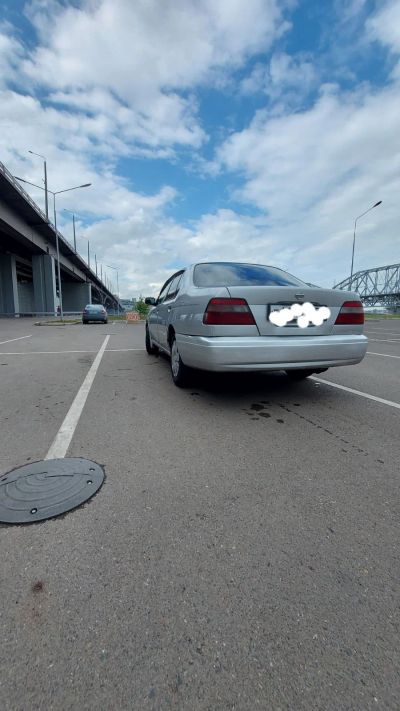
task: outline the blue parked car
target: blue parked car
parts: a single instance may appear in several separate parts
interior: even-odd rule
[[[94,304],[88,304],[84,309],[82,315],[82,323],[87,325],[90,321],[93,322],[101,322],[107,325],[108,319],[108,315],[106,309],[102,305]]]

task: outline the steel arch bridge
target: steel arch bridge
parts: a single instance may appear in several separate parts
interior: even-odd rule
[[[359,294],[364,304],[368,306],[382,305],[394,309],[400,309],[400,263],[391,265],[374,268],[355,273],[351,279],[350,276],[333,287],[339,289],[355,291]]]

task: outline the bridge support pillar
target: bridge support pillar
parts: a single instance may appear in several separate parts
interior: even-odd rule
[[[33,282],[35,309],[38,314],[55,314],[57,311],[56,279],[55,274],[55,261],[53,256],[49,255],[33,255],[32,260]]]
[[[62,285],[63,307],[64,313],[73,312],[81,312],[87,304],[91,303],[92,295],[91,293],[92,289],[91,283],[85,282],[80,283],[78,282],[67,282],[63,281]]]
[[[0,315],[14,316],[19,313],[19,303],[17,279],[16,268],[16,260],[14,255],[4,254],[0,254]]]

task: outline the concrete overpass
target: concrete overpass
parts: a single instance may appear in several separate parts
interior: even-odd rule
[[[59,290],[56,260],[56,233],[53,225],[47,220],[45,215],[4,165],[0,161],[0,316],[54,315],[57,311]],[[102,303],[106,308],[123,310],[117,298],[91,269],[58,230],[63,310],[65,314],[80,312],[87,303]]]

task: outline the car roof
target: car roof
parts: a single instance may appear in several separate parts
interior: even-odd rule
[[[271,264],[265,264],[257,262],[234,261],[226,260],[208,260],[192,263],[188,268],[193,268],[200,265],[215,264],[235,265],[256,266],[277,269],[281,271],[287,271],[282,268]]]
[[[284,272],[289,273],[284,269],[280,267],[270,264],[264,264],[257,262],[234,261],[224,260],[205,260],[203,261],[195,262],[185,266],[178,269],[167,279],[165,283],[167,282],[175,276],[180,273],[189,270],[194,270],[195,267],[200,265],[215,264],[235,265],[256,266],[276,269]]]

